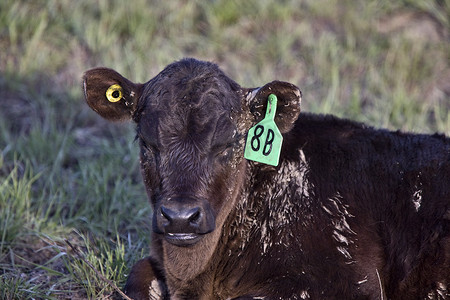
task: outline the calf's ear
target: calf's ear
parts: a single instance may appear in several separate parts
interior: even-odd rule
[[[268,101],[268,96],[271,94],[275,94],[277,98],[277,108],[275,116],[275,121],[281,133],[289,132],[292,128],[299,115],[302,95],[298,87],[288,82],[277,81],[273,81],[259,88],[249,89],[246,92],[246,98],[249,109],[251,113],[255,118],[255,122],[259,122],[264,118]]]
[[[105,68],[95,68],[86,72],[83,77],[83,88],[86,101],[93,110],[106,119],[113,121],[127,120],[132,118],[133,113],[136,109],[138,101],[142,92],[143,84],[136,84],[125,78],[117,72],[111,69]]]

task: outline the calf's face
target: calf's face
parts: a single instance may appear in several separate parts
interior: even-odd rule
[[[216,65],[191,59],[187,59],[170,65],[154,78],[144,84],[134,84],[111,69],[99,68],[88,71],[84,77],[84,91],[87,102],[93,110],[107,119],[114,120],[133,119],[137,125],[137,136],[140,144],[141,168],[147,192],[153,208],[153,229],[156,234],[162,235],[167,242],[176,246],[190,246],[199,242],[204,236],[222,226],[227,216],[234,206],[245,180],[246,162],[243,153],[246,135],[249,128],[262,119],[268,95],[274,93],[278,98],[278,111],[275,121],[282,133],[287,133],[291,128],[299,113],[301,96],[299,89],[289,83],[279,82],[272,82],[259,89],[244,89],[225,75]]]

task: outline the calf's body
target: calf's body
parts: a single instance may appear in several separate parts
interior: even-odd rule
[[[296,86],[281,82],[273,82],[257,89],[244,89],[227,77],[215,65],[186,58],[169,66],[145,85],[134,84],[110,69],[95,69],[85,73],[84,86],[87,103],[103,117],[114,120],[131,118],[136,122],[141,151],[141,169],[154,214],[153,219],[152,254],[132,267],[125,289],[135,299],[347,299],[445,299],[449,297],[450,261],[450,140],[442,135],[420,135],[374,129],[361,124],[328,116],[305,114],[299,116],[301,95]],[[279,165],[275,167],[245,160],[243,154],[247,130],[262,119],[268,94],[275,94],[279,99],[275,120],[284,138]],[[109,101],[105,95],[108,87],[118,84],[122,93],[119,101]]]

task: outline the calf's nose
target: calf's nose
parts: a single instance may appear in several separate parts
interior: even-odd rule
[[[173,236],[175,234],[180,234],[203,235],[212,232],[215,228],[215,216],[207,200],[184,197],[168,199],[154,210],[153,226],[153,230],[155,233]]]
[[[165,206],[160,206],[161,214],[164,219],[164,227],[166,232],[190,232],[194,229],[198,227],[201,219],[202,215],[200,207],[196,207],[189,209],[178,209],[173,207],[169,208]]]

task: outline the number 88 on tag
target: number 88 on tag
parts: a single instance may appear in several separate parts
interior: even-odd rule
[[[283,138],[274,120],[277,104],[277,99],[275,94],[269,95],[265,118],[260,122],[251,128],[248,133],[244,155],[246,159],[255,161],[274,166],[278,165]]]

